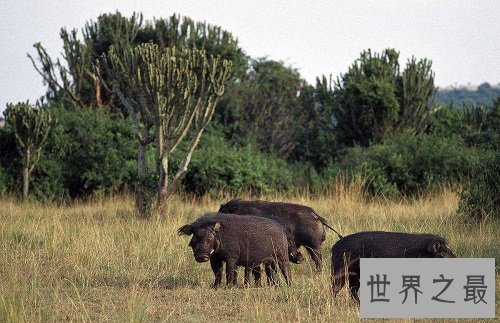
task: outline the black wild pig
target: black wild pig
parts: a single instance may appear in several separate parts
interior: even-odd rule
[[[288,244],[288,249],[289,261],[296,264],[299,264],[303,262],[304,258],[301,252],[297,250],[292,232],[288,223],[282,219],[274,216],[264,216],[280,224],[284,229],[287,238]],[[246,285],[250,285],[250,273],[253,273],[254,279],[257,286],[260,286],[261,270],[260,265],[254,268],[245,267],[245,277],[244,281]],[[267,264],[265,268],[268,284],[274,284],[275,278],[276,268],[271,265],[273,264]]]
[[[358,292],[360,285],[360,258],[455,258],[454,254],[447,246],[445,240],[441,237],[431,234],[414,234],[393,232],[373,231],[354,233],[345,237],[335,243],[332,248],[332,275],[331,273],[333,295],[335,296],[341,290],[345,283],[346,277],[349,282],[349,286],[351,295],[355,300],[359,302]]]
[[[211,267],[215,277],[213,288],[221,285],[223,262],[226,262],[226,279],[228,285],[237,285],[237,266],[252,268],[262,265],[272,264],[280,269],[288,285],[291,281],[288,257],[288,243],[283,227],[273,220],[252,216],[239,216],[224,214],[213,214],[203,216],[192,223],[181,227],[178,231],[178,234],[193,235],[189,244],[193,251],[196,261],[201,262],[210,261]]]
[[[323,226],[326,226],[335,232],[341,237],[336,231],[327,224],[325,219],[316,214],[312,208],[301,205],[289,203],[260,201],[247,201],[235,199],[220,206],[219,212],[242,215],[247,215],[249,214],[262,217],[276,217],[281,219],[286,222],[290,231],[292,232],[294,241],[297,248],[303,245],[306,249],[315,263],[318,271],[321,271],[322,257],[320,247],[325,238],[325,232]]]

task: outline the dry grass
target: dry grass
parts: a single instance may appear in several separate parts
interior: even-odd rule
[[[207,212],[216,210],[222,201],[206,198],[199,200],[172,199],[165,220],[142,220],[134,217],[132,199],[123,197],[65,206],[38,204],[22,204],[12,200],[0,200],[0,322],[99,321],[121,322],[156,321],[210,322],[215,320],[256,322],[289,321],[334,322],[359,320],[359,308],[345,296],[332,300],[329,289],[329,250],[338,237],[330,231],[323,246],[325,269],[321,274],[314,274],[311,261],[292,266],[292,287],[235,288],[214,290],[209,287],[213,277],[208,263],[199,264],[194,261],[186,237],[177,237],[175,229]],[[451,247],[460,257],[495,257],[499,259],[499,223],[486,222],[480,225],[466,223],[456,215],[458,197],[450,191],[413,201],[402,202],[380,201],[365,202],[357,190],[340,190],[327,196],[312,198],[307,196],[283,197],[278,199],[311,206],[344,235],[363,230],[379,230],[417,232],[431,232],[446,237]],[[497,275],[497,305],[499,297],[499,280]]]

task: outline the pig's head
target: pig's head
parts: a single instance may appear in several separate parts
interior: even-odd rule
[[[192,248],[195,259],[198,262],[204,262],[208,261],[213,253],[218,251],[220,245],[219,230],[221,226],[219,222],[213,222],[211,223],[205,223],[202,225],[196,226],[191,224],[185,225],[178,229],[178,234],[183,235],[193,235],[188,245]]]
[[[301,252],[297,249],[296,245],[290,233],[288,236],[287,234],[288,249],[288,253],[289,261],[293,263],[298,264],[302,263],[304,261],[304,257]]]
[[[304,261],[304,257],[301,252],[296,249],[295,250],[295,251],[290,252],[289,257],[289,261],[293,263],[298,264],[302,263]]]
[[[449,249],[444,240],[438,239],[432,240],[428,247],[427,250],[431,255],[432,257],[437,258],[456,258],[456,255]]]

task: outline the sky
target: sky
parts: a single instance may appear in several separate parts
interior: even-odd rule
[[[40,77],[27,57],[27,52],[36,57],[34,43],[41,42],[53,58],[58,56],[62,50],[62,42],[59,35],[61,27],[81,30],[87,21],[94,20],[101,14],[119,12],[128,17],[134,12],[142,12],[146,21],[155,18],[167,18],[174,13],[220,26],[238,38],[239,44],[247,54],[254,58],[263,57],[282,61],[298,70],[304,79],[313,84],[317,76],[326,75],[337,76],[345,72],[362,51],[369,48],[379,52],[386,48],[396,48],[400,53],[400,65],[404,64],[410,56],[432,59],[436,86],[443,87],[454,85],[478,85],[485,82],[500,84],[500,1],[496,0],[405,0],[393,1],[349,0],[345,1],[327,0],[302,1],[248,0],[177,1],[167,0],[140,1],[88,0],[84,1],[50,0],[0,0],[0,111],[4,110],[6,104],[29,100],[33,103],[46,92]]]

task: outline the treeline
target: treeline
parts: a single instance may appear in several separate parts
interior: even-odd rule
[[[412,196],[449,183],[464,182],[478,169],[498,158],[500,139],[500,97],[488,106],[460,106],[436,104],[433,66],[428,59],[413,58],[402,64],[395,49],[387,49],[379,53],[367,49],[338,77],[319,77],[315,84],[308,84],[296,69],[279,61],[247,56],[233,35],[219,27],[178,16],[144,22],[141,14],[125,17],[118,13],[100,15],[97,20],[88,22],[81,31],[61,29],[64,62],[51,58],[40,43],[35,44],[36,54],[29,57],[47,86],[46,96],[37,109],[50,112],[50,130],[41,149],[40,158],[31,171],[30,188],[31,198],[57,200],[88,197],[133,191],[138,183],[137,130],[148,126],[147,122],[134,125],[135,112],[126,106],[147,103],[139,91],[125,99],[117,86],[120,61],[112,62],[110,52],[117,53],[152,42],[160,51],[169,48],[203,48],[209,57],[218,57],[232,62],[232,68],[224,87],[224,95],[217,101],[212,119],[190,159],[189,167],[178,184],[180,191],[198,195],[226,192],[256,194],[307,190],[314,195],[331,188],[340,175],[347,182],[360,179],[367,193],[389,197]],[[20,154],[14,127],[8,123],[0,130],[0,194],[21,194],[23,161]],[[158,151],[153,145],[145,146],[146,173],[143,182],[151,200],[157,192],[161,167],[177,172],[184,164],[185,156],[196,133],[189,131],[165,164],[158,163]]]
[[[484,83],[475,88],[465,87],[461,87],[449,89],[448,88],[439,90],[436,95],[436,102],[445,105],[453,104],[459,107],[465,105],[469,106],[478,105],[491,106],[494,101],[500,94],[500,84],[493,86],[488,83]]]

